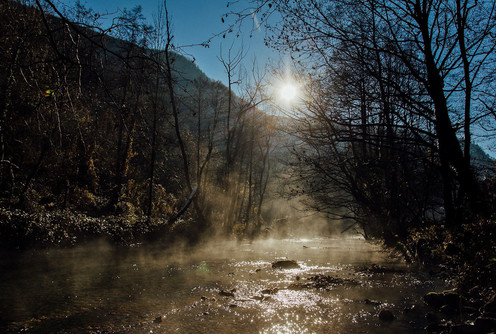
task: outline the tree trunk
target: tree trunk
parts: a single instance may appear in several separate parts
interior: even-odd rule
[[[448,183],[447,178],[451,177],[448,173],[451,166],[456,170],[461,189],[461,193],[466,193],[467,198],[472,208],[475,210],[478,193],[478,187],[474,176],[471,170],[470,165],[464,158],[462,150],[449,116],[448,104],[444,92],[444,83],[440,71],[437,67],[431,45],[431,41],[428,26],[428,16],[422,13],[417,13],[417,21],[420,27],[423,39],[425,62],[427,73],[427,90],[434,104],[435,126],[442,172],[445,179],[444,185],[446,187]],[[445,200],[448,200],[446,192],[445,188]],[[451,208],[446,208],[448,213]],[[450,205],[449,201],[444,205]],[[456,222],[447,222],[451,224]]]

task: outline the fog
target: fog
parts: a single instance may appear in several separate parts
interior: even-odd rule
[[[270,238],[255,240],[213,240],[193,246],[178,241],[172,244],[155,243],[130,247],[117,247],[101,241],[79,246],[72,249],[56,249],[20,254],[15,258],[2,257],[2,273],[0,287],[4,292],[0,297],[3,330],[18,330],[25,327],[35,332],[56,331],[75,332],[102,331],[171,333],[175,332],[230,333],[234,331],[275,333],[296,332],[301,329],[319,332],[331,326],[341,333],[363,331],[374,333],[385,329],[376,323],[376,313],[380,306],[366,305],[364,299],[379,300],[398,311],[410,302],[410,297],[426,292],[432,283],[421,283],[401,259],[393,258],[378,245],[369,243],[359,237],[349,238]],[[326,289],[313,289],[311,278],[316,275],[328,275],[334,279]],[[300,268],[286,270],[272,269],[272,262],[283,259],[295,260]],[[398,270],[385,274],[375,274],[365,269],[372,263]],[[400,333],[404,322],[398,322],[390,331]]]

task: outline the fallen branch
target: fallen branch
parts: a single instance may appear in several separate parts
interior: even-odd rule
[[[169,219],[167,223],[168,225],[172,224],[183,214],[184,214],[192,202],[196,194],[198,189],[198,185],[194,187],[188,199],[183,207]]]

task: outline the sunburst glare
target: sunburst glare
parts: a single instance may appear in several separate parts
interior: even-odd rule
[[[287,75],[285,78],[279,81],[275,84],[276,102],[284,106],[290,106],[296,104],[301,97],[301,84],[292,77]]]
[[[279,99],[285,102],[290,103],[296,100],[299,91],[297,85],[293,82],[284,82],[279,89],[278,94]]]

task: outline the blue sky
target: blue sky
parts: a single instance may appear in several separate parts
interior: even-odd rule
[[[228,12],[249,6],[249,0],[167,0],[168,11],[172,17],[173,33],[175,37],[174,44],[178,46],[185,46],[199,44],[226,29],[231,20],[225,19],[226,23],[222,23],[221,17]],[[252,31],[253,20],[248,20],[243,27],[241,36],[237,39],[235,34],[227,34],[225,40],[221,37],[215,38],[208,48],[197,46],[182,47],[182,53],[190,58],[195,58],[195,62],[204,73],[210,78],[221,81],[227,84],[227,76],[222,65],[218,59],[222,48],[225,55],[232,44],[235,50],[243,46],[246,56],[242,65],[250,72],[254,60],[256,60],[258,67],[262,70],[266,64],[280,64],[287,63],[286,59],[275,51],[265,46],[264,41],[265,33],[263,29]],[[106,12],[112,13],[125,8],[131,9],[138,5],[142,7],[143,13],[151,25],[162,0],[79,0],[82,4],[102,14]],[[478,142],[492,157],[496,157],[496,152],[493,141],[483,142]],[[58,0],[62,3],[72,6],[76,3],[76,0]],[[227,7],[229,1],[231,5]]]
[[[167,6],[172,19],[175,46],[184,46],[201,43],[227,28],[229,20],[222,24],[221,19],[222,15],[247,5],[247,1],[242,0],[227,7],[228,0],[167,0]],[[195,59],[196,64],[211,78],[226,83],[227,78],[222,65],[218,59],[221,49],[226,53],[230,46],[234,44],[234,48],[238,50],[242,45],[246,55],[243,64],[247,70],[251,69],[254,58],[261,69],[271,60],[277,61],[279,57],[278,53],[270,49],[264,45],[265,32],[263,28],[251,32],[253,20],[243,26],[241,37],[236,38],[235,34],[228,34],[225,39],[221,37],[214,39],[208,48],[193,46],[182,48],[183,54]],[[132,0],[81,0],[82,4],[100,13],[111,12],[126,8],[131,9],[139,4],[142,8],[145,16],[151,24],[161,2],[160,0],[146,0],[142,1]],[[60,0],[68,5],[73,5],[77,0]]]

